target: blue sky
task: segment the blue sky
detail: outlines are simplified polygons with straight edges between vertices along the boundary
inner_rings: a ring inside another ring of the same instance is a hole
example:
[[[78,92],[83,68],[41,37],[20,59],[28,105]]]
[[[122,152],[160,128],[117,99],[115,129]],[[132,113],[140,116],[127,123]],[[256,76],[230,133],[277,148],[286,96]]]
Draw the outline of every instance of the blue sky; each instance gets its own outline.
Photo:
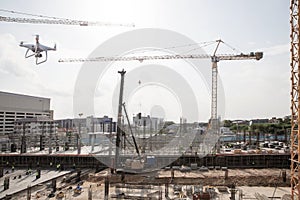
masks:
[[[37,14],[75,19],[121,23],[135,23],[136,28],[116,27],[82,27],[55,25],[43,25],[21,24],[0,22],[0,90],[10,92],[49,97],[51,98],[51,108],[55,110],[55,118],[73,117],[73,94],[75,82],[82,63],[72,64],[68,63],[60,64],[56,61],[60,58],[71,57],[86,57],[99,45],[112,37],[127,31],[144,28],[157,28],[171,30],[184,35],[197,42],[212,41],[220,38],[229,44],[246,53],[253,51],[264,51],[265,57],[260,61],[229,61],[219,63],[219,74],[224,89],[225,99],[225,119],[242,119],[276,117],[282,117],[290,114],[290,96],[289,37],[290,33],[289,16],[289,1],[283,0],[228,0],[224,1],[212,0],[192,0],[188,1],[166,0],[107,1],[40,1],[28,0],[24,2],[13,0],[1,0],[0,8],[5,9]],[[39,34],[42,43],[51,46],[56,43],[59,51],[49,53],[49,61],[38,67],[34,64],[34,60],[24,58],[25,49],[18,47],[20,41],[34,42],[34,34]],[[206,93],[204,103],[207,108],[203,112],[199,120],[206,121],[210,115],[210,101]],[[95,114],[99,116],[106,114],[110,115],[109,110],[99,109]],[[1,16],[21,16],[0,12]],[[208,48],[206,52],[210,54],[213,50]],[[230,50],[220,48],[222,53]],[[174,120],[180,116],[173,116]],[[87,115],[91,114],[82,112]]]

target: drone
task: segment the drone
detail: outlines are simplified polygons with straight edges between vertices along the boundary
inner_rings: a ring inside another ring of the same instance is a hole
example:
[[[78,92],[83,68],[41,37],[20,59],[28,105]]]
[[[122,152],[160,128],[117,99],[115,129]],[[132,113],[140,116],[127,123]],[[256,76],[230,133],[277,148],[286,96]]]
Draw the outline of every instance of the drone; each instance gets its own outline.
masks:
[[[27,48],[27,50],[25,54],[25,58],[29,58],[30,57],[35,56],[36,60],[36,65],[38,65],[47,61],[47,52],[51,50],[54,51],[56,51],[56,43],[53,48],[51,47],[45,46],[39,43],[39,35],[35,35],[36,37],[36,44],[25,44],[23,43],[25,42],[21,41],[19,46]],[[43,57],[42,52],[44,52],[45,56],[44,57],[46,58],[40,61],[41,58]],[[31,54],[29,54],[30,49],[33,53]]]

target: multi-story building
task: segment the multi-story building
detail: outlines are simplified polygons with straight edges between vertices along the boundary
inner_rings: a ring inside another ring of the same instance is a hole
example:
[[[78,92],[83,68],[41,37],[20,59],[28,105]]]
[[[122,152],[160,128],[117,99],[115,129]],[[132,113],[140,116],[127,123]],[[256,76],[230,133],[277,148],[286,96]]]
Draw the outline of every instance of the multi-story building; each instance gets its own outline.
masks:
[[[87,142],[91,143],[91,136],[94,134],[102,134],[112,133],[116,132],[116,122],[112,121],[114,119],[107,116],[101,117],[96,117],[90,116],[85,118],[65,119],[55,120],[55,121],[58,125],[58,135],[64,135],[68,138],[66,143],[67,149],[72,146],[76,148],[78,136],[79,134],[77,133],[80,133],[80,139],[83,145],[87,144]]]
[[[116,122],[113,122],[113,119],[108,117],[109,116],[100,117],[96,117],[91,116],[84,118],[66,119],[56,120],[57,125],[58,123],[58,128],[66,130],[78,131],[78,130],[80,126],[80,132],[82,133],[95,132],[115,132],[116,130]]]
[[[21,135],[25,133],[25,135],[49,135],[55,133],[56,133],[57,127],[57,123],[55,123],[55,121],[46,116],[35,116],[37,117],[29,118],[19,119],[15,121],[15,128],[14,133],[18,134],[16,135]]]
[[[163,127],[164,121],[162,118],[150,117],[149,115],[147,116],[141,116],[141,114],[137,114],[139,115],[133,117],[133,126],[137,128],[138,127],[157,132],[158,131]]]
[[[14,132],[17,137],[15,138],[11,138],[13,143],[17,146],[16,147],[20,148],[22,152],[26,152],[26,148],[32,147],[30,148],[39,147],[41,151],[43,149],[46,147],[52,148],[58,146],[57,127],[57,125],[54,120],[46,116],[35,116],[37,117],[29,118],[19,119],[15,121],[15,125]]]
[[[53,111],[50,110],[50,99],[48,98],[31,96],[19,94],[10,93],[6,92],[0,92],[0,135],[7,135],[14,132],[14,122],[19,119],[28,118],[33,118],[39,116],[46,116],[53,120]]]

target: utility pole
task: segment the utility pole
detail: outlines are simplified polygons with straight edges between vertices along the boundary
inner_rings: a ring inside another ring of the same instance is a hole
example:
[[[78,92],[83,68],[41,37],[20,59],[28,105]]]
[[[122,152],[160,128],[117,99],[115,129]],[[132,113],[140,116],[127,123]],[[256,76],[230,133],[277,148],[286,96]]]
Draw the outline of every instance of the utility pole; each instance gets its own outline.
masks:
[[[122,113],[123,96],[124,80],[124,79],[126,71],[125,72],[124,69],[122,71],[118,71],[118,72],[121,76],[120,90],[119,97],[118,113],[117,128],[116,146],[115,161],[114,166],[115,164],[114,168],[117,169],[118,166],[119,168],[119,161],[120,141],[121,133]]]

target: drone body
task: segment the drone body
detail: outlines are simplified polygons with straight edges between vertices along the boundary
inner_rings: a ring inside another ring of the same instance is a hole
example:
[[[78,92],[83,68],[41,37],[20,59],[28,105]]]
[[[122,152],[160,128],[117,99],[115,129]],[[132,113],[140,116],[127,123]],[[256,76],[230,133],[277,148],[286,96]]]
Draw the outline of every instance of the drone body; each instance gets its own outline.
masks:
[[[55,44],[53,48],[51,47],[45,46],[39,43],[39,35],[36,35],[36,44],[24,44],[24,42],[20,42],[20,44],[19,46],[27,48],[27,50],[25,54],[25,58],[29,58],[30,57],[35,56],[36,60],[36,65],[43,63],[47,61],[47,52],[51,50],[56,51],[56,46]],[[45,55],[45,59],[40,61],[38,60],[43,57],[42,53],[43,51]],[[29,55],[30,50],[34,53],[30,54]]]

